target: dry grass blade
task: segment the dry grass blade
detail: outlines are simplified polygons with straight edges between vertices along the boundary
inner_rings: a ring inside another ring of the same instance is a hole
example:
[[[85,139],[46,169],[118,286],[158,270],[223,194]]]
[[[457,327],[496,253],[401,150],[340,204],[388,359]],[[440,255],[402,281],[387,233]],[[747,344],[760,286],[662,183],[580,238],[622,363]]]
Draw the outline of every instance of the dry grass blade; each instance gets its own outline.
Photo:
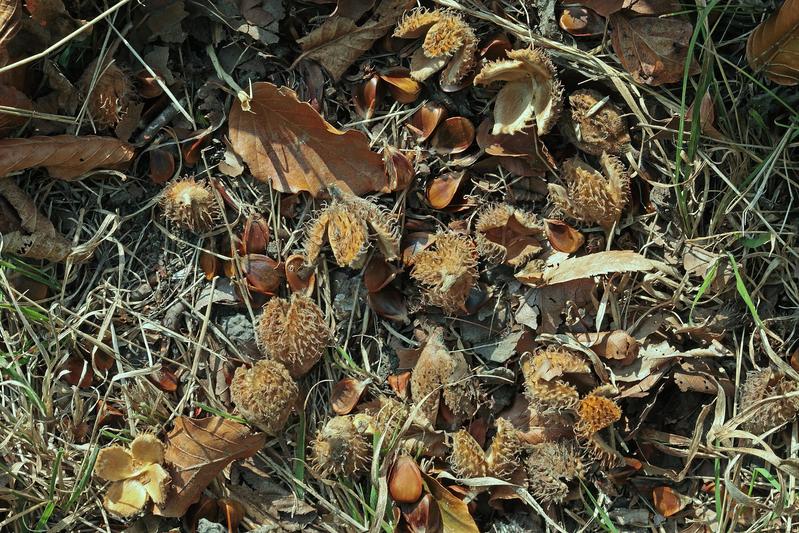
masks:
[[[747,41],[746,54],[750,66],[757,71],[762,71],[771,81],[783,85],[796,85],[799,81],[799,0],[786,0],[781,7],[751,33]]]

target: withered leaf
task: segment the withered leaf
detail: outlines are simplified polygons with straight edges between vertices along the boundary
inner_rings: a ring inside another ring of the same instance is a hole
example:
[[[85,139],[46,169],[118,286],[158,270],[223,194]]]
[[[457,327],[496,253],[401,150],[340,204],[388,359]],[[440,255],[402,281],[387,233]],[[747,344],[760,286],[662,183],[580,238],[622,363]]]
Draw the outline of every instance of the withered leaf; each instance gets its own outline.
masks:
[[[680,10],[680,4],[674,0],[582,0],[580,4],[590,9],[603,16],[607,17],[623,9],[628,9],[635,13],[642,15],[657,15],[671,13]]]
[[[620,250],[612,250],[564,260],[554,268],[546,270],[544,274],[544,281],[550,285],[611,273],[645,271],[657,269],[662,263],[647,258],[635,252]]]
[[[29,98],[22,92],[14,87],[6,85],[0,85],[0,105],[6,107],[31,110],[33,105]],[[16,128],[26,123],[28,118],[24,116],[7,113],[0,113],[0,136],[5,136],[10,133]],[[0,58],[2,55],[2,50],[0,47]]]
[[[58,135],[49,137],[40,136],[27,138],[0,139],[0,176],[4,176],[12,172],[42,166],[46,168],[52,177],[67,180],[72,180],[94,169],[101,168],[108,169],[121,168],[131,160],[134,154],[134,149],[132,145],[111,137]]]
[[[414,2],[406,0],[382,0],[371,19],[358,27],[352,19],[340,15],[332,16],[320,26],[298,41],[304,51],[295,62],[305,59],[311,59],[320,63],[328,72],[334,80],[338,80],[349,67],[380,38],[393,28],[399,18]]]
[[[0,66],[5,66],[8,62],[8,53],[6,49],[9,42],[19,30],[20,26],[22,11],[22,4],[21,0],[0,0]]]
[[[308,104],[300,101],[292,90],[265,82],[259,82],[252,85],[251,113],[243,111],[239,102],[234,103],[229,119],[229,134],[232,147],[248,165],[253,176],[262,181],[271,183],[277,191],[288,193],[307,191],[314,196],[334,182],[344,189],[349,188],[356,196],[384,189],[388,181],[381,156],[370,150],[366,137],[362,133],[354,131],[340,131],[327,122]]]
[[[186,417],[178,417],[175,421],[173,430],[168,434],[165,440],[166,445],[165,458],[172,481],[165,503],[157,506],[154,510],[154,514],[167,517],[179,517],[184,515],[189,506],[197,501],[205,489],[222,470],[232,461],[249,457],[255,454],[265,445],[266,437],[261,433],[253,434],[247,426],[216,416],[200,419],[193,419]]]
[[[799,81],[799,0],[786,0],[780,9],[759,25],[750,35],[747,41],[746,57],[751,67],[756,70],[763,71],[767,78],[776,83],[783,85],[796,85]]]
[[[428,492],[432,495],[439,507],[441,514],[441,518],[444,531],[456,531],[460,533],[478,533],[479,529],[469,511],[468,506],[464,501],[458,498],[442,485],[434,478],[422,472],[423,479]]]
[[[612,41],[613,47],[621,63],[637,82],[655,86],[680,81],[683,76],[688,50],[688,45],[694,29],[690,23],[674,18],[643,17],[629,18],[621,14],[613,14],[610,19],[613,26]],[[698,73],[700,67],[692,57],[689,71],[691,75]]]

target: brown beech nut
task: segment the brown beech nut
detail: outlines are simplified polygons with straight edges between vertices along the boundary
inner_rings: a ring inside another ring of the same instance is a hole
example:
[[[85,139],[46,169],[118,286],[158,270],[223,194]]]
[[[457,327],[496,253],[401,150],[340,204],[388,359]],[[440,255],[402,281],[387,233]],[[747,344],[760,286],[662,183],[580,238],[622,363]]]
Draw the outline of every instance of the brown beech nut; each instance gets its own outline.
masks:
[[[403,455],[398,457],[393,466],[389,480],[389,492],[394,501],[401,503],[413,503],[419,500],[422,494],[423,486],[423,482],[420,471],[417,464],[411,457]]]

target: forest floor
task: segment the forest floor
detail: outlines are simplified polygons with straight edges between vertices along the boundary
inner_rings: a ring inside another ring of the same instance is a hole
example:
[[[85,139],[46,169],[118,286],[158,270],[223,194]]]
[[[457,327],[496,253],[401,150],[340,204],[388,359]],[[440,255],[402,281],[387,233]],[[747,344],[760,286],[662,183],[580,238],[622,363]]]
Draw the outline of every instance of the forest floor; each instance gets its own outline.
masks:
[[[667,532],[796,531],[799,434],[799,248],[797,244],[799,92],[750,67],[746,53],[775,31],[749,35],[780,6],[770,1],[591,0],[586,2],[347,0],[150,0],[144,1],[2,0],[0,9],[0,235],[0,531],[338,531],[403,532],[658,531]]]

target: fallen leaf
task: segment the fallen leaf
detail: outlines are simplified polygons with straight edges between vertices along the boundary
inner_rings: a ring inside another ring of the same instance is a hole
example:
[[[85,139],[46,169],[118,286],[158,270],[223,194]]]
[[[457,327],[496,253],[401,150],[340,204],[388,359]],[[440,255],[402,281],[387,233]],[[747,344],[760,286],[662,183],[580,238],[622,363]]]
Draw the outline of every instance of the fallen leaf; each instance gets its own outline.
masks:
[[[382,190],[388,184],[380,154],[370,151],[366,137],[362,133],[350,130],[345,132],[336,129],[306,103],[300,101],[292,90],[265,82],[252,84],[253,97],[250,103],[252,112],[244,112],[237,101],[231,110],[229,133],[232,147],[248,165],[253,176],[262,181],[271,183],[277,191],[286,193],[307,191],[315,196],[332,182],[347,187],[356,195]]]
[[[22,92],[15,88],[7,85],[0,85],[0,105],[21,110],[31,110],[33,107],[31,100]],[[4,112],[0,114],[0,136],[5,136],[28,121],[28,117]],[[0,48],[0,57],[2,54],[2,48]],[[1,40],[3,35],[0,35]]]
[[[635,252],[623,250],[612,250],[564,260],[554,268],[548,269],[544,272],[544,280],[546,284],[551,285],[610,273],[648,271],[659,268],[663,263],[646,258]]]
[[[21,0],[0,0],[0,66],[4,66],[9,62],[8,53],[6,49],[9,41],[16,35],[20,28],[22,9],[22,4]]]
[[[84,22],[76,19],[71,16],[67,10],[62,0],[25,0],[26,7],[31,16],[32,20],[41,26],[45,31],[51,43],[64,37],[80,27]],[[84,39],[92,31],[89,28],[88,32],[83,33],[80,39]]]
[[[384,36],[395,24],[400,17],[414,2],[406,0],[383,0],[376,10],[372,18],[359,27],[353,20],[344,16],[334,16],[325,21],[322,25],[298,41],[304,52],[295,60],[295,64],[303,59],[311,59],[320,63],[328,72],[334,80],[338,80],[349,67],[365,52],[371,48],[374,42]]]
[[[674,18],[643,17],[629,18],[620,14],[614,14],[609,18],[613,26],[612,39],[613,48],[621,63],[637,82],[655,86],[680,81],[683,77],[689,42],[693,33],[693,26],[688,22]],[[689,75],[697,74],[700,68],[693,58],[689,68]]]
[[[479,530],[471,515],[465,502],[454,495],[434,478],[422,472],[422,475],[428,492],[433,496],[439,507],[441,515],[441,521],[443,525],[443,531],[447,532],[470,533],[479,533]]]
[[[172,481],[165,503],[156,507],[153,513],[159,516],[172,517],[182,517],[190,505],[198,501],[203,491],[228,464],[235,460],[250,457],[256,453],[265,445],[266,437],[262,432],[253,434],[247,426],[216,416],[200,419],[193,419],[181,416],[175,420],[174,427],[165,440],[166,445],[165,458]]]
[[[581,0],[580,4],[592,10],[605,17],[607,17],[623,9],[628,9],[640,15],[658,15],[672,13],[680,9],[680,3],[674,0]]]
[[[279,40],[279,22],[287,15],[283,0],[240,0],[239,5],[242,17],[245,19],[246,23],[240,24],[236,29],[265,44],[276,44]]]
[[[0,232],[2,239],[3,252],[33,259],[42,259],[52,261],[63,261],[72,251],[71,242],[59,233],[48,219],[38,211],[32,199],[9,178],[1,178],[0,183]]]
[[[354,378],[348,377],[339,381],[333,388],[330,398],[331,405],[334,412],[339,415],[345,415],[350,413],[354,409],[371,380],[358,380]]]
[[[101,168],[109,169],[122,167],[130,161],[134,154],[134,147],[129,144],[110,137],[84,136],[58,135],[59,136],[4,139],[0,141],[0,177],[16,171],[42,166],[46,168],[52,177],[67,180],[72,180],[94,169]]]
[[[783,85],[796,85],[799,81],[799,0],[785,0],[782,6],[766,20],[757,26],[748,38],[746,52],[747,61],[754,70],[763,72],[767,78],[776,83]]]

